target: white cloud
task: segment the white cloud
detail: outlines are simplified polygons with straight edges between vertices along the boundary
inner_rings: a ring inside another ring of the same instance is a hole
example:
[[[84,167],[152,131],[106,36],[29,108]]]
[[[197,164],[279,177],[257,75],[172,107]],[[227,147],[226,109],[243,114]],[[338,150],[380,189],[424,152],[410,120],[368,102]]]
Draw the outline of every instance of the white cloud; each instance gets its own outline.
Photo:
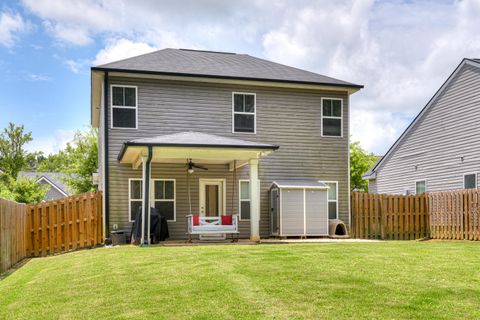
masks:
[[[0,44],[4,46],[9,48],[13,47],[15,43],[18,39],[18,34],[28,31],[30,25],[17,13],[13,13],[5,11],[0,13]]]
[[[39,74],[29,74],[28,76],[28,80],[33,81],[50,81],[52,80],[50,76]]]
[[[29,143],[24,148],[30,152],[41,151],[46,155],[58,152],[66,147],[67,143],[72,141],[74,137],[75,132],[74,130],[56,129],[53,134],[53,136],[49,135],[34,137],[33,141]]]
[[[146,43],[140,42],[134,42],[127,39],[122,39],[116,40],[110,40],[106,47],[98,52],[92,65],[99,65],[131,57],[142,54],[152,52],[158,49]]]
[[[75,60],[71,59],[68,59],[64,61],[64,62],[73,73],[77,74],[86,72],[86,68],[90,66],[91,62],[91,61],[84,59]]]
[[[77,45],[104,43],[104,47],[93,57],[86,59],[64,59],[67,66],[76,74],[85,70],[91,60],[97,65],[168,47],[183,47],[247,53],[345,80],[365,84],[365,89],[353,95],[351,100],[352,114],[351,129],[354,139],[360,139],[362,145],[377,153],[385,152],[463,58],[480,56],[480,0],[467,0],[450,2],[430,0],[423,1],[325,0],[306,0],[286,1],[264,0],[237,1],[207,0],[159,1],[150,0],[136,1],[114,0],[21,0],[27,10],[40,18],[46,31],[61,43]]]
[[[365,85],[365,89],[351,97],[352,114],[351,127],[354,139],[360,140],[363,146],[377,153],[385,152],[453,70],[463,57],[478,56],[480,51],[480,0],[465,0],[452,4],[440,2],[378,2],[368,1],[312,2],[288,11],[286,15],[279,18],[282,22],[265,34],[262,42],[265,55],[270,59]]]

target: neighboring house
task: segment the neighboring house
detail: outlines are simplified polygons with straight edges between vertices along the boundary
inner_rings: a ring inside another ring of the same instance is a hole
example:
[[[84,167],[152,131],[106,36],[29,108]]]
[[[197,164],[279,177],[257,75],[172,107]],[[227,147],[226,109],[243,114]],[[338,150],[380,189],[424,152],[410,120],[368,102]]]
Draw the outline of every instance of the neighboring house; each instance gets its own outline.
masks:
[[[480,59],[463,59],[458,66],[396,142],[380,160],[364,175],[364,179],[369,179],[369,192],[378,193],[409,194],[421,193],[425,191],[435,191],[468,188],[477,188],[479,183],[480,157]]]
[[[48,190],[44,198],[44,201],[59,199],[67,196],[72,195],[72,191],[68,187],[64,181],[66,175],[62,173],[56,172],[47,172],[25,171],[20,171],[18,177],[24,177],[34,179],[39,183],[43,185],[47,186]]]
[[[138,207],[144,202],[157,207],[168,220],[170,239],[185,239],[187,230],[187,216],[191,211],[195,214],[239,214],[240,237],[255,239],[270,236],[268,191],[274,180],[329,182],[329,216],[349,223],[349,95],[359,90],[362,86],[242,54],[179,49],[165,49],[151,53],[91,68],[92,91],[91,120],[93,126],[99,128],[99,189],[104,191],[106,237],[114,226],[129,232]],[[207,167],[208,171],[193,167],[187,172],[189,159],[194,163]]]

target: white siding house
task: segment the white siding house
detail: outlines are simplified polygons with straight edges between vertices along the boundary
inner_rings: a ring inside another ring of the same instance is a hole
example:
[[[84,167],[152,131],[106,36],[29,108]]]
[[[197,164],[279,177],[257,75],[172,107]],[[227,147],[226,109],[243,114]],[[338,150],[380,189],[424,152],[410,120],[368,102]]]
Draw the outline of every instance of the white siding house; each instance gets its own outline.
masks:
[[[477,188],[479,183],[480,163],[480,59],[464,59],[428,103],[386,154],[364,175],[364,179],[368,179],[370,192],[377,193],[409,194],[420,193],[424,191],[438,191],[468,188]]]

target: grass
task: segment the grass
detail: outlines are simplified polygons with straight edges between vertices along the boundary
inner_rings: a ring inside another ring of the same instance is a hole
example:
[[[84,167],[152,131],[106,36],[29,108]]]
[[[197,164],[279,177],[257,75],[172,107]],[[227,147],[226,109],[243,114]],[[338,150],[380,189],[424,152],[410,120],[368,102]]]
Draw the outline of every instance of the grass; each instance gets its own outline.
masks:
[[[33,259],[17,271],[0,281],[0,319],[182,319],[186,318],[201,319],[293,319],[332,319],[480,319],[480,244],[467,242],[406,242],[232,246],[170,247],[121,247],[86,250],[52,257]]]

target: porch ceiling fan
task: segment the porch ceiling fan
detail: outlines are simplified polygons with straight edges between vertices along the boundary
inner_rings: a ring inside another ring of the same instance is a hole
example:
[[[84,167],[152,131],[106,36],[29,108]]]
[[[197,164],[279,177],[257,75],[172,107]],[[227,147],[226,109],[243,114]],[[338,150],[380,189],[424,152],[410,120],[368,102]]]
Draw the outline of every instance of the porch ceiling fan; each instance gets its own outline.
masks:
[[[187,164],[188,169],[187,170],[189,174],[191,174],[193,173],[195,168],[198,169],[204,170],[208,170],[209,169],[205,167],[194,163],[193,161],[192,163],[192,159],[188,159]]]

